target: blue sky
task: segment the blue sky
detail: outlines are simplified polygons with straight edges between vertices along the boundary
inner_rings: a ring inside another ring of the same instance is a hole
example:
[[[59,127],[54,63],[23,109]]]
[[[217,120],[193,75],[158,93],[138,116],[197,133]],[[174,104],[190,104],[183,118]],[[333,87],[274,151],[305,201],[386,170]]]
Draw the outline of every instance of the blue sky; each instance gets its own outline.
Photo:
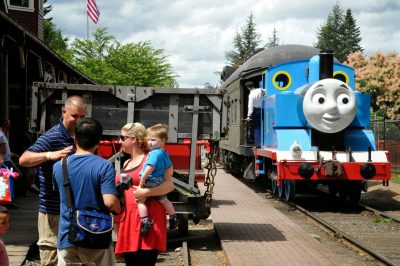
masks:
[[[166,54],[176,73],[180,76],[177,80],[180,87],[203,87],[206,82],[216,86],[219,82],[219,76],[214,72],[221,71],[226,62],[224,53],[234,48],[232,43],[234,35],[246,22],[249,15],[253,12],[257,31],[261,34],[262,46],[272,37],[273,28],[276,29],[280,44],[299,44],[312,46],[316,41],[316,31],[326,20],[336,0],[229,0],[125,0],[116,1],[102,0],[96,0],[101,13],[98,24],[89,23],[89,29],[90,35],[97,27],[106,27],[109,33],[123,43],[130,42],[151,41],[153,47],[157,49],[164,49]],[[343,0],[338,2],[344,10],[350,8],[361,32],[362,39],[361,44],[367,55],[377,52],[400,51],[400,0]],[[49,14],[65,36],[86,38],[86,0],[47,0],[53,7],[53,11]]]

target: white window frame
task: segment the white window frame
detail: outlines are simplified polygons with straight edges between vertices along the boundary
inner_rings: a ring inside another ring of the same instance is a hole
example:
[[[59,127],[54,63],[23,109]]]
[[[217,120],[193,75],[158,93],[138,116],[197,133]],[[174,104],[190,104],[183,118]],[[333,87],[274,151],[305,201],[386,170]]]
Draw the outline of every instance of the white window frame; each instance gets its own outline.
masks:
[[[44,11],[44,1],[42,0],[38,0],[38,7],[39,13],[43,15]]]
[[[3,0],[4,4],[5,12],[8,13],[8,6],[7,1],[9,0]]]
[[[27,7],[18,6],[12,5],[10,4],[10,0],[7,0],[8,9],[11,10],[25,11],[30,12],[34,12],[34,0],[29,0],[29,6]]]

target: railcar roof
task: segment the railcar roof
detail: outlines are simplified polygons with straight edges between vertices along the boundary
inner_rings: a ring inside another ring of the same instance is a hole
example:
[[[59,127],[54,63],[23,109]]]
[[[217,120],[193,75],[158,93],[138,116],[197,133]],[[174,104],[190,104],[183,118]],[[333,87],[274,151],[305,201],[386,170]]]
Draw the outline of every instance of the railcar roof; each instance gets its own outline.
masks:
[[[221,87],[224,88],[237,79],[251,74],[252,73],[265,69],[269,67],[291,61],[309,59],[320,52],[320,49],[308,46],[300,45],[281,45],[278,46],[262,50],[250,58],[244,63],[234,72],[228,77],[226,81],[222,83]]]

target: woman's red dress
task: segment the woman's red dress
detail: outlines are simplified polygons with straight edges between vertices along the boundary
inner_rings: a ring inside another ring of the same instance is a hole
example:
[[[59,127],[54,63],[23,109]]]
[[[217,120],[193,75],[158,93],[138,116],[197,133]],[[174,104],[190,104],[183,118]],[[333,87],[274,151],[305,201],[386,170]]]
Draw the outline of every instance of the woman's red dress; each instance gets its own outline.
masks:
[[[119,225],[115,250],[115,255],[122,255],[122,253],[131,252],[135,252],[139,250],[151,250],[155,249],[161,251],[166,251],[166,212],[163,206],[154,198],[147,198],[146,203],[148,210],[148,216],[154,223],[152,227],[146,235],[142,235],[140,232],[141,221],[133,192],[135,188],[132,187],[125,191],[125,211],[118,216],[115,220]],[[146,155],[138,167],[131,169],[122,169],[120,175],[117,175],[116,179],[116,183],[118,183],[121,174],[130,176],[132,179],[134,187],[139,185],[139,174],[146,159]]]

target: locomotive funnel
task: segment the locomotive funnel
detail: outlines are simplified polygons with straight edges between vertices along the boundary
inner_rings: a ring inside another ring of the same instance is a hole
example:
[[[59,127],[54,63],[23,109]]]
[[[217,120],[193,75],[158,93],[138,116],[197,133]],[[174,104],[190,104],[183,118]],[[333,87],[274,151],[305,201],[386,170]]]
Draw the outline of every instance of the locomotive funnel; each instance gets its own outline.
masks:
[[[319,72],[319,78],[320,80],[333,77],[333,61],[334,55],[333,51],[329,50],[325,50],[327,51],[321,51],[319,54],[320,59]]]

